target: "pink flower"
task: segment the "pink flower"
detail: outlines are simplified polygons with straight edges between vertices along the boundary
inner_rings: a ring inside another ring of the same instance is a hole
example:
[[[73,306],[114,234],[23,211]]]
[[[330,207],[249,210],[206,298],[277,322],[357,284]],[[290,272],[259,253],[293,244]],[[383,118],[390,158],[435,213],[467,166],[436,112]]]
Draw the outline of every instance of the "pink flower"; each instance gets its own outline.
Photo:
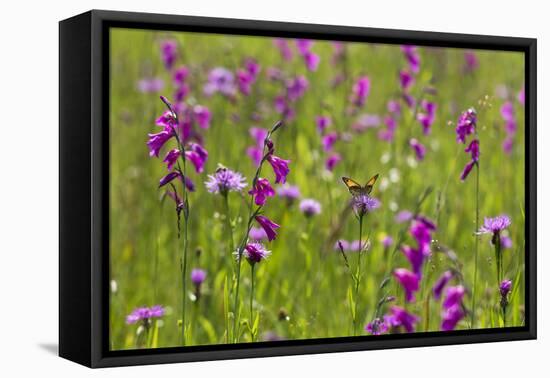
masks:
[[[275,195],[275,191],[272,187],[267,179],[263,178],[258,178],[253,188],[248,193],[254,196],[255,203],[259,206],[262,206],[266,203],[267,197],[273,196]]]
[[[264,230],[267,236],[269,241],[271,241],[275,239],[277,235],[276,231],[280,226],[272,221],[268,218],[262,215],[258,215],[254,217],[256,218],[255,219],[258,223]]]
[[[418,291],[419,287],[419,282],[420,280],[418,275],[406,269],[402,268],[399,268],[394,271],[393,275],[403,288],[405,291],[405,298],[407,302],[411,302],[415,300],[414,292]]]
[[[267,160],[270,164],[276,176],[275,183],[286,183],[286,178],[290,171],[288,165],[290,162],[290,160],[285,160],[278,157],[274,155],[270,154],[267,158]]]
[[[425,158],[426,149],[417,139],[413,138],[409,141],[409,143],[410,147],[414,150],[416,157],[417,160],[421,161]]]

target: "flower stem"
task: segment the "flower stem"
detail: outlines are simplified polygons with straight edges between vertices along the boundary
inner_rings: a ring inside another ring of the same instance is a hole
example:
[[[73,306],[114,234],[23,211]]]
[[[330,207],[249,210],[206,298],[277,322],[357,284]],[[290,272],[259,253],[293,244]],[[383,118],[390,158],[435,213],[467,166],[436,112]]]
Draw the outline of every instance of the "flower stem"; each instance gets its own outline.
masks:
[[[233,231],[230,218],[230,212],[228,198],[228,193],[224,194],[226,195],[223,195],[224,199],[225,209],[226,220],[227,236],[229,240],[229,245],[230,253],[233,253],[235,250],[233,234]]]
[[[357,334],[358,312],[358,302],[359,288],[361,277],[361,259],[363,251],[362,240],[363,215],[359,215],[359,251],[357,269],[356,277],[357,277],[355,284],[355,295],[354,293],[355,301],[354,305],[355,307],[353,321],[353,335],[356,336]]]
[[[254,319],[253,308],[254,289],[255,281],[255,264],[251,264],[251,281],[250,302],[250,315],[251,335],[251,341],[255,341]]]
[[[476,293],[478,265],[478,260],[479,238],[478,232],[479,228],[479,163],[476,163],[475,167],[476,169],[475,194],[475,204],[476,208],[475,223],[475,230],[474,235],[475,239],[474,260],[474,272],[472,292],[472,303],[470,324],[470,328],[474,328],[475,317],[476,299]]]

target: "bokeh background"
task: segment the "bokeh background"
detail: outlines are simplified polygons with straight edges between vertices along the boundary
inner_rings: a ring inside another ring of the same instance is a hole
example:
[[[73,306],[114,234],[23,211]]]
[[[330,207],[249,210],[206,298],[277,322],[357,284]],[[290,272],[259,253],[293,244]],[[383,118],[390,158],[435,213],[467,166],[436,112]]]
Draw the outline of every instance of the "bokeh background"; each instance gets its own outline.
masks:
[[[449,266],[461,270],[466,288],[472,291],[475,220],[475,190],[473,176],[462,182],[458,176],[469,159],[462,144],[457,144],[454,130],[459,114],[473,105],[478,111],[478,130],[481,143],[479,208],[481,217],[508,214],[513,221],[508,233],[513,245],[504,251],[505,276],[514,280],[507,326],[523,324],[524,286],[524,110],[517,98],[524,81],[524,55],[515,52],[475,51],[476,65],[467,64],[471,51],[418,47],[422,65],[409,92],[418,102],[425,99],[438,104],[430,135],[425,135],[415,118],[419,108],[408,108],[402,100],[398,73],[408,65],[400,46],[346,43],[346,60],[333,62],[335,47],[329,42],[315,41],[311,50],[321,58],[316,71],[308,70],[292,39],[288,41],[294,57],[287,62],[270,38],[158,32],[116,29],[111,31],[110,154],[111,213],[110,226],[111,286],[110,340],[112,349],[136,348],[137,339],[136,326],[125,324],[126,317],[136,306],[164,305],[166,309],[155,346],[162,347],[179,345],[178,319],[182,293],[179,265],[180,250],[173,203],[156,187],[167,169],[159,159],[149,157],[146,134],[158,131],[154,121],[165,109],[158,96],[174,97],[173,77],[161,60],[161,44],[167,40],[178,42],[177,66],[185,65],[189,70],[187,103],[206,105],[212,114],[211,128],[201,131],[209,157],[203,174],[191,174],[197,189],[190,197],[190,266],[204,268],[208,274],[200,299],[189,306],[193,345],[225,343],[224,284],[233,275],[233,259],[224,230],[225,214],[222,198],[207,192],[203,183],[220,162],[250,179],[256,169],[245,150],[255,143],[248,133],[251,127],[268,128],[282,117],[274,104],[283,84],[268,77],[275,67],[288,79],[301,75],[310,83],[303,96],[293,104],[295,113],[275,138],[278,155],[292,160],[288,182],[299,187],[302,198],[313,198],[322,205],[321,213],[308,219],[299,209],[299,200],[290,206],[278,196],[269,201],[265,211],[281,225],[279,237],[269,245],[272,256],[258,266],[255,307],[261,314],[260,328],[263,338],[299,339],[351,335],[347,292],[350,281],[340,254],[333,250],[334,238],[357,240],[357,223],[351,212],[345,212],[350,196],[339,177],[346,175],[363,183],[377,172],[381,176],[372,194],[381,201],[381,207],[366,218],[365,233],[370,235],[371,246],[365,257],[366,270],[360,295],[361,311],[367,324],[379,299],[377,291],[389,268],[408,265],[401,253],[385,252],[381,240],[388,235],[396,239],[407,226],[396,221],[396,215],[402,210],[414,210],[417,199],[429,187],[434,189],[422,205],[422,213],[437,222],[434,244],[445,247],[447,254],[434,249],[415,303],[404,304],[401,288],[392,280],[389,287],[397,302],[421,318],[416,331],[440,330],[441,303],[428,299],[432,284]],[[477,290],[476,328],[501,327],[497,313],[498,295],[490,237],[482,236],[480,242]],[[233,72],[243,67],[247,58],[255,59],[262,69],[248,97],[238,92],[233,100],[219,94],[205,96],[203,89],[211,69],[222,66]],[[380,139],[389,100],[400,101],[402,109],[392,143]],[[511,150],[505,153],[502,145],[507,135],[501,108],[506,102],[512,102],[518,127]],[[354,82],[366,74],[372,85],[365,105],[350,112],[350,97]],[[322,115],[332,117],[331,130],[340,136],[330,152],[325,152],[315,118]],[[229,204],[236,235],[242,234],[246,209],[238,194],[231,193]],[[426,156],[420,162],[408,144],[412,136],[426,146]],[[342,159],[330,172],[324,165],[329,154],[338,152]],[[242,296],[245,301],[249,285],[247,266],[243,269]],[[142,84],[156,78],[157,87]],[[466,318],[457,328],[469,329]],[[449,250],[453,251],[457,259],[449,259]]]

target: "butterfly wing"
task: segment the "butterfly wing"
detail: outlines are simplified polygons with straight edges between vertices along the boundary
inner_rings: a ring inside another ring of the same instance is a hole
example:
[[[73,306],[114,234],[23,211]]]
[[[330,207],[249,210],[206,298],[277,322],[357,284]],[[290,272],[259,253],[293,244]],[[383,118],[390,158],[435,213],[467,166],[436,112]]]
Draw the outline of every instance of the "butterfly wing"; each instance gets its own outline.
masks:
[[[342,177],[342,180],[347,187],[349,191],[352,195],[357,195],[361,194],[363,187],[362,189],[361,185],[352,179],[347,177]]]
[[[370,194],[379,176],[379,174],[376,174],[370,179],[368,181],[365,185],[364,190],[367,195]]]

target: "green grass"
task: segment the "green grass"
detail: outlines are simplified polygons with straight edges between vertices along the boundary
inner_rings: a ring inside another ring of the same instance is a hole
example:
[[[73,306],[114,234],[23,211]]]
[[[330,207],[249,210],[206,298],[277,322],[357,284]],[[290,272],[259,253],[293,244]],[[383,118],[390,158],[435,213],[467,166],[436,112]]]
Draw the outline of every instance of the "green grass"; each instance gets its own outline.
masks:
[[[209,272],[199,302],[187,301],[188,345],[225,343],[234,296],[231,286],[236,265],[228,245],[223,197],[206,192],[203,183],[219,162],[252,180],[255,168],[244,152],[253,142],[247,131],[253,126],[269,128],[280,118],[271,105],[281,86],[265,79],[266,67],[277,66],[290,75],[303,74],[309,81],[310,88],[296,106],[296,117],[275,134],[277,155],[292,161],[288,182],[299,186],[303,198],[316,198],[322,205],[322,214],[307,220],[295,204],[289,207],[277,196],[268,200],[264,213],[281,225],[279,237],[268,245],[273,255],[255,268],[254,309],[259,316],[259,340],[269,330],[286,339],[337,337],[353,334],[348,293],[351,281],[341,255],[333,250],[330,232],[338,225],[342,226],[337,238],[358,239],[358,224],[352,213],[343,211],[351,197],[339,177],[349,176],[363,183],[375,173],[381,174],[372,194],[382,202],[382,207],[364,218],[363,239],[370,235],[371,249],[363,258],[363,274],[358,299],[359,334],[365,334],[362,327],[373,318],[379,298],[379,286],[390,269],[409,266],[402,253],[384,253],[380,240],[384,234],[396,239],[405,226],[394,221],[397,210],[414,210],[416,201],[428,187],[434,189],[421,206],[421,213],[438,222],[433,244],[453,250],[456,261],[433,249],[415,303],[404,304],[402,289],[391,279],[383,290],[397,297],[396,303],[422,318],[416,331],[439,331],[441,304],[429,297],[432,284],[449,266],[460,270],[469,293],[473,290],[475,211],[475,172],[463,183],[458,178],[469,157],[455,141],[454,123],[460,112],[474,105],[478,111],[478,128],[481,144],[479,202],[480,218],[506,213],[513,219],[509,232],[514,247],[504,251],[504,277],[514,279],[506,326],[517,326],[523,323],[524,285],[524,109],[514,100],[518,124],[512,156],[505,155],[501,147],[504,131],[499,109],[504,100],[494,96],[497,85],[507,85],[513,97],[523,84],[524,62],[521,53],[478,51],[479,67],[473,74],[463,74],[463,49],[419,48],[423,64],[412,94],[435,101],[439,110],[430,136],[424,136],[410,111],[404,108],[393,145],[378,140],[376,128],[357,135],[349,128],[354,118],[344,115],[353,80],[364,73],[371,78],[371,92],[363,112],[384,116],[388,99],[399,97],[398,70],[407,65],[398,45],[349,44],[347,69],[351,79],[334,89],[329,82],[343,68],[330,65],[331,43],[317,42],[313,49],[322,57],[318,72],[308,72],[299,57],[284,63],[270,39],[263,38],[114,29],[111,33],[110,160],[110,277],[118,286],[111,294],[110,341],[112,349],[134,349],[138,343],[135,325],[125,325],[125,317],[137,306],[159,304],[168,307],[160,328],[151,333],[150,347],[181,346],[181,332],[178,328],[182,297],[180,262],[182,244],[178,242],[174,206],[156,186],[167,169],[160,159],[148,157],[147,133],[158,132],[153,120],[166,109],[156,94],[141,94],[136,89],[137,80],[147,76],[161,77],[165,82],[164,96],[172,97],[171,79],[160,61],[159,41],[167,37],[178,40],[180,55],[178,63],[190,67],[191,101],[210,107],[213,117],[211,128],[202,132],[209,155],[204,174],[190,174],[198,189],[190,195],[189,247],[189,268],[200,267]],[[239,97],[232,103],[218,95],[206,99],[201,91],[210,68],[222,66],[235,71],[246,57],[255,57],[263,69],[250,97]],[[490,236],[480,237],[475,321],[476,329],[502,326],[498,308],[499,298]],[[352,137],[336,142],[335,149],[344,157],[333,173],[324,170],[325,157],[314,119],[320,113],[332,116],[334,129]],[[242,237],[247,219],[247,206],[237,193],[229,193],[229,206],[236,244]],[[241,322],[249,322],[250,266],[243,263],[241,286]],[[413,135],[428,147],[425,161],[416,162],[406,141]],[[436,95],[422,94],[422,88],[430,85],[438,90]],[[251,341],[244,324],[240,342]],[[456,328],[469,329],[469,315]],[[252,113],[260,113],[262,121],[251,121]],[[358,254],[349,254],[350,263],[355,266]],[[267,166],[263,173],[273,182],[273,176]],[[407,232],[403,242],[414,244]],[[472,300],[468,294],[464,302],[468,308]],[[380,316],[388,310],[383,305]]]

